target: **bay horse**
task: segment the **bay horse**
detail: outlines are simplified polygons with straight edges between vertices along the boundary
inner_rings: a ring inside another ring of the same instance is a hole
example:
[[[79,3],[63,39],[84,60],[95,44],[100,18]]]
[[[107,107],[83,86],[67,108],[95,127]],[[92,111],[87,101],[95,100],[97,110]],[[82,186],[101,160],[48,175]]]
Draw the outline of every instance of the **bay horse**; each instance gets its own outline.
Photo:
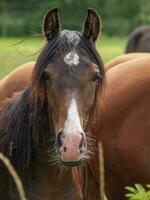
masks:
[[[22,180],[28,200],[36,200],[40,199],[49,200],[60,200],[64,199],[79,200],[83,199],[90,200],[97,200],[100,198],[99,191],[99,183],[95,178],[92,169],[92,160],[96,155],[97,150],[92,141],[95,140],[94,133],[90,132],[90,128],[89,123],[94,116],[95,112],[94,108],[97,88],[102,86],[104,73],[102,60],[96,50],[95,45],[96,40],[99,34],[101,25],[99,15],[93,10],[88,8],[88,13],[85,20],[82,33],[68,30],[61,31],[60,21],[57,7],[48,12],[44,18],[43,31],[47,42],[37,60],[33,70],[31,80],[27,85],[25,89],[1,105],[0,110],[0,150],[4,155],[8,157],[20,176]],[[1,162],[0,169],[0,198],[10,200],[8,199],[18,200],[18,195],[12,180]]]
[[[148,25],[145,25],[138,27],[134,30],[131,33],[129,37],[129,38],[125,52],[127,53],[132,52],[150,52],[150,26]]]

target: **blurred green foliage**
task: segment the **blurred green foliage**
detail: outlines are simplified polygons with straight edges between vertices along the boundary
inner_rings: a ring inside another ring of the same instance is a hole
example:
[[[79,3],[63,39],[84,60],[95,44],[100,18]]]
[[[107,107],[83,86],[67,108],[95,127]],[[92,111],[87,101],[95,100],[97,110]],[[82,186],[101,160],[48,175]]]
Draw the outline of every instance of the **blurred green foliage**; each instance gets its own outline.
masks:
[[[145,188],[140,184],[135,184],[135,186],[133,187],[130,186],[126,187],[126,190],[129,192],[126,194],[126,198],[127,196],[129,200],[150,200],[150,185],[147,185],[147,189],[145,189],[146,187]]]
[[[5,36],[13,36],[32,35],[35,33],[41,33],[42,18],[46,11],[51,8],[56,7],[60,8],[60,13],[62,21],[63,26],[66,29],[70,29],[81,30],[81,24],[86,14],[86,10],[89,6],[95,9],[100,13],[103,23],[103,32],[107,35],[117,35],[124,36],[128,34],[135,26],[146,24],[150,24],[150,1],[146,0],[99,0],[81,0],[83,1],[75,0],[43,0],[45,1],[37,0],[4,0],[0,0],[0,35]]]

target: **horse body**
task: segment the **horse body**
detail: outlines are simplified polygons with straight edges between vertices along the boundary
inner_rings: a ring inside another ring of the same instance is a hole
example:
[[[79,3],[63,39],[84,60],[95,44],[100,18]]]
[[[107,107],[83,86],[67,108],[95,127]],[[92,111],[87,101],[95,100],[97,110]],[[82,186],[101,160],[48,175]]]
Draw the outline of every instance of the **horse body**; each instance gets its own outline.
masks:
[[[95,133],[98,138],[98,140],[102,142],[104,150],[105,167],[106,189],[106,194],[109,200],[122,200],[126,198],[124,197],[125,191],[125,186],[132,185],[136,183],[148,184],[150,179],[149,165],[150,159],[150,116],[149,118],[150,109],[150,57],[142,57],[132,61],[126,62],[112,68],[105,73],[105,85],[102,94],[98,97],[97,114],[97,122],[94,128],[96,127],[96,131]],[[98,172],[98,168],[95,168],[95,173]]]

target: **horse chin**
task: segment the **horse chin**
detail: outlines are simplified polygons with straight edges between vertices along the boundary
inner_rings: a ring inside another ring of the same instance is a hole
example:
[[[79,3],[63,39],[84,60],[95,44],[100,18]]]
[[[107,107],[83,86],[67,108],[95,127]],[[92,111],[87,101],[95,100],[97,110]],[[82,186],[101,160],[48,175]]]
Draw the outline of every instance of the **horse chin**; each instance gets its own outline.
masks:
[[[64,166],[71,167],[79,166],[82,162],[81,158],[80,160],[77,161],[67,162],[61,160],[61,162]]]

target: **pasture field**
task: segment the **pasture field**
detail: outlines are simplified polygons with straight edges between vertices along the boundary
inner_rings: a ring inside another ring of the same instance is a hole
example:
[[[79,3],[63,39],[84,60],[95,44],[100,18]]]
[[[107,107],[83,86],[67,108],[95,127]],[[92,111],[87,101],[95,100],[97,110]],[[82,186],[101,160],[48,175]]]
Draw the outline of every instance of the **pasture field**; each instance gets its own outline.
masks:
[[[34,38],[30,37],[28,38],[0,38],[0,79],[3,77],[16,67],[26,62],[35,60],[37,57],[39,53],[45,42],[43,39],[39,38]],[[102,36],[97,43],[97,48],[100,53],[104,63],[119,55],[121,55],[124,51],[127,40],[126,38],[109,37],[103,36]]]

